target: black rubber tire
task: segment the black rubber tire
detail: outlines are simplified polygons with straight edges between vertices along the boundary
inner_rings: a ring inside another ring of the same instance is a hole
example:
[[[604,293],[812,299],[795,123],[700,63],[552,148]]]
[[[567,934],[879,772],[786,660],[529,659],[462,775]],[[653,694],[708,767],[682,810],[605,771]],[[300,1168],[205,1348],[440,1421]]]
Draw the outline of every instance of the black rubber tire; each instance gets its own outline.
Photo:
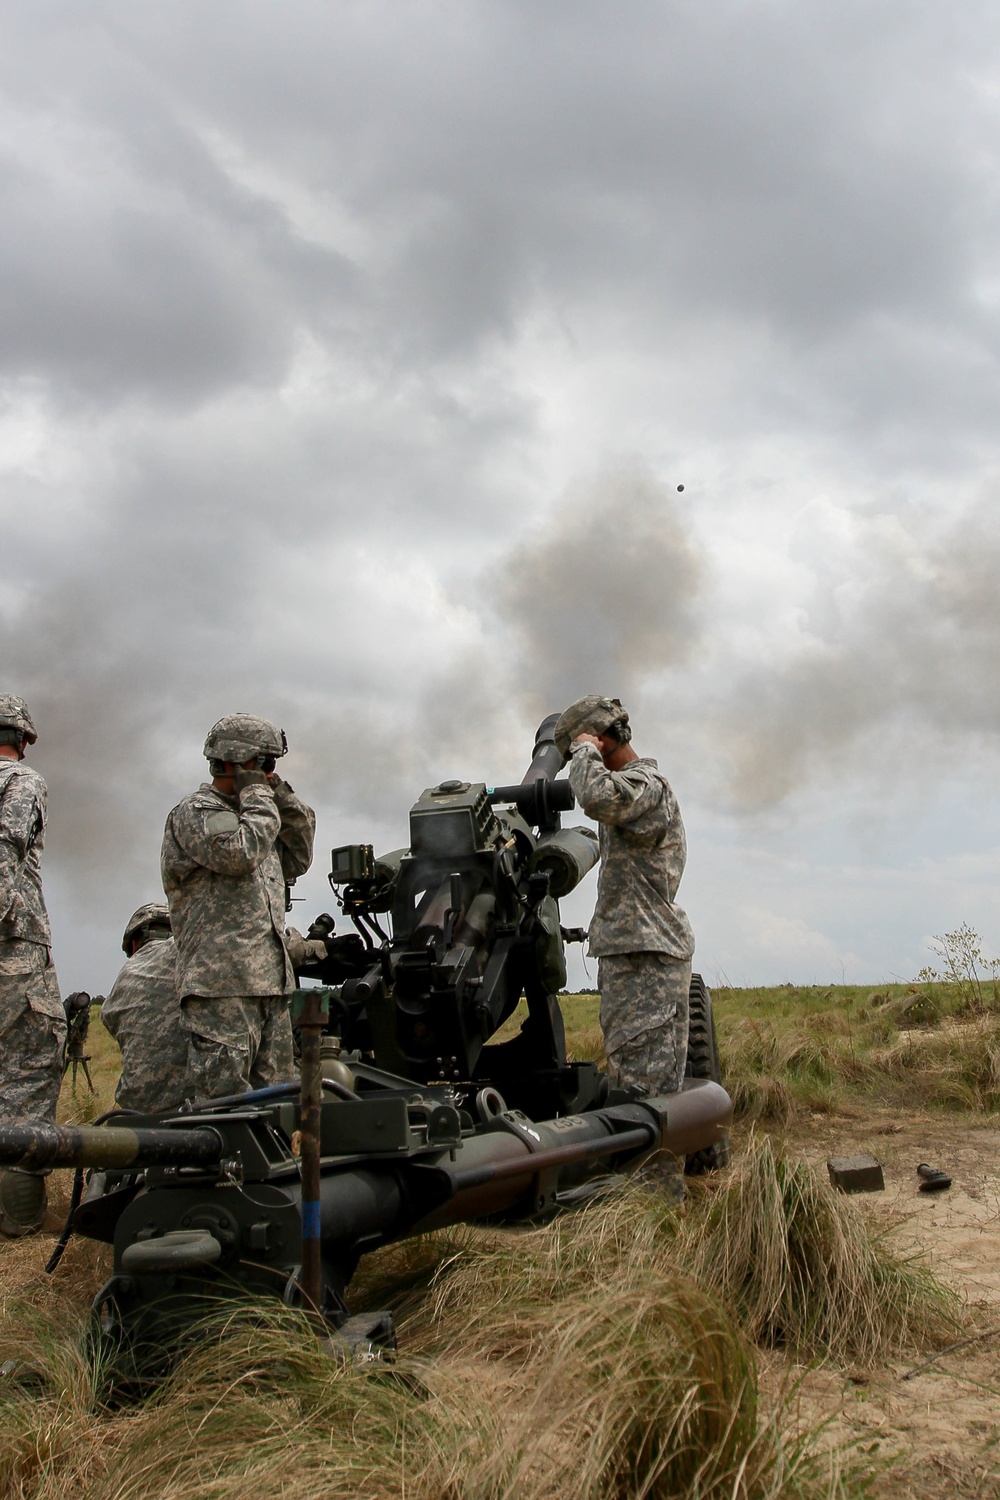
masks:
[[[691,1078],[707,1078],[722,1085],[723,1081],[718,1050],[711,995],[700,974],[692,973],[689,994],[689,1037],[685,1076]],[[727,1134],[713,1146],[689,1155],[685,1163],[685,1174],[695,1176],[718,1170],[729,1165],[730,1159],[729,1139]]]

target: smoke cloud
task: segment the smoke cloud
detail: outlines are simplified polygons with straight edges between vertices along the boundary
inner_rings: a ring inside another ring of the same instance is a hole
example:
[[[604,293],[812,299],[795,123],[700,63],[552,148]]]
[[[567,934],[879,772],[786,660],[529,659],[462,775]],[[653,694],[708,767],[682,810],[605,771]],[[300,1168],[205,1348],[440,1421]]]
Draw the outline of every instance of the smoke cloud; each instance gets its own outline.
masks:
[[[587,692],[600,692],[629,701],[649,678],[682,667],[690,660],[702,630],[698,607],[705,582],[706,565],[667,485],[648,469],[624,467],[574,491],[505,557],[494,575],[493,604],[517,655],[516,680],[525,687],[524,699],[535,714],[561,708]]]

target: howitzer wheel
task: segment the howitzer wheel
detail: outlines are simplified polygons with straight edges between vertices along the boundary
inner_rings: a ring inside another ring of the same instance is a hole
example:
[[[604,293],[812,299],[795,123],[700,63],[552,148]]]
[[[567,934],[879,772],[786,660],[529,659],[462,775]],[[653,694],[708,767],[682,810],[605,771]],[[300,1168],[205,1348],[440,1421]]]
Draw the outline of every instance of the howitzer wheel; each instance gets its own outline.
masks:
[[[711,995],[700,974],[692,973],[689,994],[689,1037],[685,1077],[707,1079],[723,1085],[722,1072],[719,1058]],[[685,1175],[701,1175],[726,1167],[731,1160],[728,1134],[712,1146],[691,1154],[685,1160]]]

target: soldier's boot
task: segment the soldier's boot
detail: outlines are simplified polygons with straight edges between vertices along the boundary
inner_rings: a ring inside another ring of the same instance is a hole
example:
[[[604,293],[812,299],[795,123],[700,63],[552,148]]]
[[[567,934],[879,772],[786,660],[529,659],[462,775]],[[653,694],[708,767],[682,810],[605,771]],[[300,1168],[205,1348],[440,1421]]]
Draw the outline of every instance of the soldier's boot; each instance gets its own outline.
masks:
[[[662,1151],[652,1155],[639,1169],[635,1177],[641,1184],[661,1194],[671,1203],[680,1204],[685,1199],[684,1159]]]
[[[45,1176],[15,1168],[0,1169],[0,1235],[11,1238],[16,1238],[39,1232],[44,1219],[47,1203]]]

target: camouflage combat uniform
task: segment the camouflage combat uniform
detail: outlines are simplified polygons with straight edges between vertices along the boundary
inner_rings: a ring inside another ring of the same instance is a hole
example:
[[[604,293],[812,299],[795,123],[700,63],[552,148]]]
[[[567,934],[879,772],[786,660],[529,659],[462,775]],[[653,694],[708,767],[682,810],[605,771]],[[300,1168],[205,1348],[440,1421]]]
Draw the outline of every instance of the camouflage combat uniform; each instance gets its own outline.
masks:
[[[176,1107],[195,1092],[188,1080],[188,1057],[190,1032],[183,1022],[177,987],[177,949],[172,937],[148,941],[127,959],[101,1009],[101,1020],[122,1051],[122,1072],[114,1097],[119,1107],[147,1112]]]
[[[237,797],[225,796],[207,783],[176,806],[167,818],[161,854],[161,871],[178,957],[178,986],[184,1022],[189,1031],[188,1076],[198,1097],[216,1097],[293,1078],[292,1036],[286,997],[296,984],[284,940],[285,883],[306,872],[311,862],[316,815],[277,777],[272,785],[247,785]]]
[[[44,780],[24,762],[0,758],[0,1121],[7,1123],[25,1119],[53,1121],[62,1079],[66,1021],[50,951],[51,934],[41,886],[39,856],[44,842],[47,796]]]
[[[620,1086],[634,1086],[646,1095],[675,1092],[683,1081],[687,1052],[689,991],[694,941],[688,917],[674,901],[686,860],[686,836],[674,793],[652,758],[637,758],[615,773],[605,768],[599,749],[589,743],[573,745],[568,777],[581,808],[599,823],[601,862],[597,903],[589,932],[589,950],[599,959],[600,1015],[610,1079]],[[680,1169],[667,1159],[665,1177],[679,1179]],[[679,1192],[683,1187],[678,1179],[671,1184]]]

